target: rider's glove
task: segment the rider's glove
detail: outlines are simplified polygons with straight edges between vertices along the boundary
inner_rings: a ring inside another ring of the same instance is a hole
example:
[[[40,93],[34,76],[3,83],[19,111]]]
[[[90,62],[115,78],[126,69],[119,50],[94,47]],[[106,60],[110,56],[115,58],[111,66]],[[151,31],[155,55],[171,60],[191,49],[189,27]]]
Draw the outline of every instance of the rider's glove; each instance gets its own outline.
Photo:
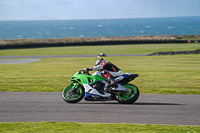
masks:
[[[89,71],[89,68],[84,68],[83,71],[87,71],[85,72]]]

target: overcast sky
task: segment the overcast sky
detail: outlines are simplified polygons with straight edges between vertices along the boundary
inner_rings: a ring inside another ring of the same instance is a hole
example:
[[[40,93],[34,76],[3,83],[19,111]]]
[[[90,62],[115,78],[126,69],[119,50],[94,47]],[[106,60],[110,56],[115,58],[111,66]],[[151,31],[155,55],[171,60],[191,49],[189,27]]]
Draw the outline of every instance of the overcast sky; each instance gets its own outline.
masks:
[[[165,17],[188,16],[200,16],[200,0],[0,0],[0,20],[61,20],[84,19],[102,19],[125,18],[142,18],[161,17]]]

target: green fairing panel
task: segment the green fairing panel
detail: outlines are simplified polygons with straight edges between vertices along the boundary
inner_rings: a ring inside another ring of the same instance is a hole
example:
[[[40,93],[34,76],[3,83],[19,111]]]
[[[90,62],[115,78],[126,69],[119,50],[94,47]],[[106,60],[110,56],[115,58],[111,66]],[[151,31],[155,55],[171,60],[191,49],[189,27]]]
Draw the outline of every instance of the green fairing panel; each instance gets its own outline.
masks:
[[[93,80],[93,81],[91,84],[95,83],[93,82],[101,81],[108,81],[108,80],[98,75],[95,75],[88,77]],[[90,77],[91,77],[92,78],[90,78]]]
[[[89,84],[88,78],[89,79],[93,80],[94,81],[90,84],[92,84],[97,81],[101,81],[106,80],[106,81],[108,80],[98,75],[90,75],[80,74],[76,73],[73,77],[73,78],[80,79],[82,83]]]

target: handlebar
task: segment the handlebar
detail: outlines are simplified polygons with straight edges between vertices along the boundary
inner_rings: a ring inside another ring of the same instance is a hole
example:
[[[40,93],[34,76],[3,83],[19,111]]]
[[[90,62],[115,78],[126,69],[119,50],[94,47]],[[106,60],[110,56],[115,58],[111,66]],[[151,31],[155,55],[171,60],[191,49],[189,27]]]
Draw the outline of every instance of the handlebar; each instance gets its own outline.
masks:
[[[90,75],[88,71],[82,70],[79,71],[81,75],[82,74]]]

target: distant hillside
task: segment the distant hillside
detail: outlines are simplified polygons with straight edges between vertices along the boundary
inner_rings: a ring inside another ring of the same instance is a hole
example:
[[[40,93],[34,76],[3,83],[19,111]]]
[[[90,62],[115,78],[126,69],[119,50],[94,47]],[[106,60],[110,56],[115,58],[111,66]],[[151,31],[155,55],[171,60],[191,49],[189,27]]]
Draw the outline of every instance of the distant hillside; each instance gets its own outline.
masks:
[[[6,48],[19,48],[38,47],[67,46],[71,46],[90,45],[107,45],[112,44],[110,45],[121,44],[132,44],[151,43],[187,43],[187,40],[191,40],[191,42],[200,41],[200,35],[187,35],[183,36],[173,35],[170,35],[166,36],[135,36],[115,37],[93,37],[89,38],[83,37],[71,37],[67,38],[47,39],[16,39],[4,40],[0,40],[0,47],[1,49]]]

